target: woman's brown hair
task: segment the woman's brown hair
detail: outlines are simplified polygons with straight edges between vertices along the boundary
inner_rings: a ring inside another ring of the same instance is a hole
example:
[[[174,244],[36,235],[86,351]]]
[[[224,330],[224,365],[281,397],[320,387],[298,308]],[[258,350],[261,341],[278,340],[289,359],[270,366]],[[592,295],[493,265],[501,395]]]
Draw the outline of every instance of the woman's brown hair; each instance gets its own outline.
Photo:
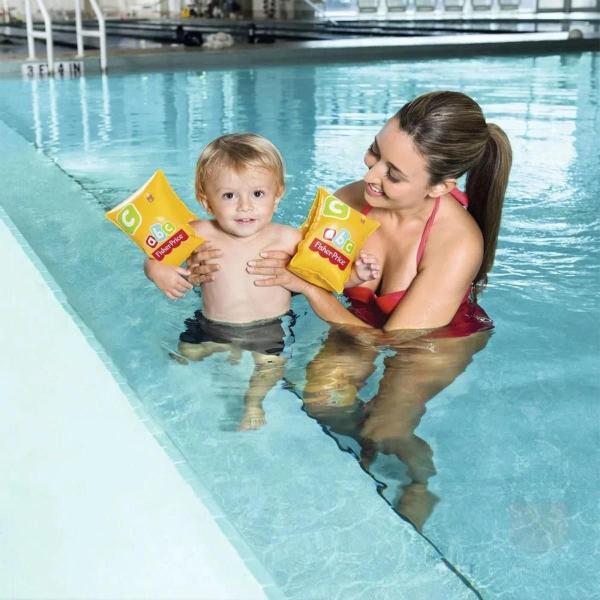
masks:
[[[512,161],[512,153],[509,141],[503,130],[495,124],[486,122],[480,107],[473,99],[463,93],[448,91],[425,93],[405,105],[394,117],[399,119],[400,128],[411,137],[416,149],[427,161],[431,185],[435,185],[447,179],[456,179],[466,173],[466,192],[469,199],[468,209],[482,231],[484,243],[483,260],[474,282],[476,294],[486,286],[488,273],[493,265],[497,243],[504,197]]]

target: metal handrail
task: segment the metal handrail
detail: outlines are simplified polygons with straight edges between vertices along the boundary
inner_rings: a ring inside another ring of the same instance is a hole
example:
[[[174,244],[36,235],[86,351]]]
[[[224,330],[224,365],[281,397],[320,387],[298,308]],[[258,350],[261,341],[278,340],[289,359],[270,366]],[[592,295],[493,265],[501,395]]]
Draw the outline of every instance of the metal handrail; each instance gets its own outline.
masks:
[[[337,22],[332,18],[327,16],[327,12],[325,6],[320,6],[316,4],[311,0],[303,0],[305,4],[312,8],[316,15],[322,18],[326,19],[326,21],[334,25],[337,25]]]
[[[54,59],[52,29],[52,23],[48,12],[44,4],[43,0],[36,0],[44,21],[44,31],[36,30],[33,27],[33,21],[30,0],[25,0],[26,24],[29,56],[28,60],[35,60],[35,39],[42,39],[46,41],[46,47],[48,70],[49,75],[54,75]]]
[[[83,29],[82,25],[81,10],[81,0],[75,0],[75,13],[76,27],[77,49],[77,57],[84,57],[84,48],[83,37],[95,37],[99,39],[100,51],[100,64],[102,73],[106,73],[107,69],[106,31],[105,20],[104,16],[96,0],[89,0],[98,22],[98,30]]]

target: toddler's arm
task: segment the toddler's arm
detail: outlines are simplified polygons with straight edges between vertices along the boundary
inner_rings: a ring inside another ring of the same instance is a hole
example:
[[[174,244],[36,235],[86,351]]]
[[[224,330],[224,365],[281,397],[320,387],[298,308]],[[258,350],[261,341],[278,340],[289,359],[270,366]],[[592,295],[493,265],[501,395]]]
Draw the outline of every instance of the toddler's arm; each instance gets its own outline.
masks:
[[[377,279],[380,277],[381,267],[375,256],[361,251],[353,266],[351,276],[345,285],[345,289],[356,286],[368,281]]]
[[[171,300],[176,300],[184,296],[193,286],[185,277],[190,276],[190,271],[184,268],[163,264],[151,259],[146,259],[144,266],[144,271],[147,277]]]

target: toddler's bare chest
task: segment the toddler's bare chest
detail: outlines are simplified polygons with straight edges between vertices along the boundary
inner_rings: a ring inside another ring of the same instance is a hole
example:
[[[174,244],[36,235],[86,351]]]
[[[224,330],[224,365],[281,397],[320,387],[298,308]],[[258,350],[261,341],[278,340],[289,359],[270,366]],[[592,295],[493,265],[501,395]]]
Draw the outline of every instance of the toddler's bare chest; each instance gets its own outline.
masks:
[[[254,285],[255,280],[261,277],[247,273],[247,265],[249,261],[259,258],[260,252],[269,247],[269,241],[257,241],[256,243],[221,245],[220,247],[223,252],[223,256],[219,258],[220,269],[217,274],[217,278],[212,286],[214,292],[220,293],[225,292],[229,295],[234,295],[240,298],[253,299],[260,302],[262,298],[268,299],[273,293],[273,288],[262,288]]]

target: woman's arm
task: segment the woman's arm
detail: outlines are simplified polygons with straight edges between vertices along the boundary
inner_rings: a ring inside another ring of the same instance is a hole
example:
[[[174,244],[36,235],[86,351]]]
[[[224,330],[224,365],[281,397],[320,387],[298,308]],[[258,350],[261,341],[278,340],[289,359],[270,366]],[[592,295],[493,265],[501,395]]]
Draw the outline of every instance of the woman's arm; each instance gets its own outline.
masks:
[[[281,251],[265,251],[260,254],[260,259],[249,261],[247,271],[252,274],[268,276],[264,279],[256,280],[254,284],[260,287],[281,286],[294,293],[301,293],[306,297],[315,313],[323,320],[332,323],[365,327],[371,327],[351,313],[329,292],[304,280],[287,270],[286,266],[291,258],[291,254]]]
[[[261,258],[248,263],[247,272],[259,275],[268,275],[266,279],[256,280],[255,286],[281,286],[295,293],[301,293],[306,297],[314,312],[323,320],[332,324],[361,328],[361,332],[355,329],[352,333],[355,337],[364,338],[366,343],[382,343],[380,332],[354,315],[341,304],[336,297],[329,292],[298,277],[285,268],[290,258],[286,252],[271,251],[261,253]],[[409,292],[383,328],[384,332],[394,332],[384,340],[389,345],[399,348],[407,344],[411,345],[415,339],[425,335],[430,330],[448,323],[454,315],[469,285],[459,286],[455,286],[457,290],[456,297],[446,321],[440,321],[436,311],[439,307],[430,314],[430,318],[422,318],[418,305],[422,301],[411,285],[411,305],[407,310],[399,311],[409,294]],[[432,272],[420,275],[419,287],[424,286],[428,294]],[[431,321],[431,317],[438,319],[437,324]]]
[[[389,318],[383,328],[385,332],[403,330],[401,339],[410,339],[423,334],[423,330],[429,330],[447,325],[456,313],[479,268],[482,252],[480,236],[465,235],[458,244],[455,239],[441,238],[428,247],[427,254],[422,260],[420,269],[401,302]],[[249,263],[248,272],[269,277],[254,283],[259,286],[269,286],[280,285],[291,291],[304,294],[316,314],[322,319],[330,323],[372,328],[351,313],[330,293],[301,279],[287,270],[286,266],[291,256],[284,252],[261,252],[261,258]]]
[[[322,288],[307,283],[306,289],[302,292],[307,299],[313,310],[321,319],[330,323],[344,325],[348,325],[372,329],[372,326],[366,323],[354,315],[342,305],[336,297]]]
[[[304,294],[315,314],[323,320],[333,325],[339,325],[345,327],[352,337],[370,347],[379,344],[384,344],[398,349],[407,347],[414,348],[416,339],[428,333],[434,327],[430,326],[419,326],[402,328],[398,327],[389,328],[384,325],[383,332],[388,332],[393,329],[390,335],[382,335],[382,331],[361,320],[344,307],[333,294],[319,287],[307,282],[281,267],[276,268],[270,267],[269,271],[275,276],[254,283],[259,286],[280,285],[293,292]]]

